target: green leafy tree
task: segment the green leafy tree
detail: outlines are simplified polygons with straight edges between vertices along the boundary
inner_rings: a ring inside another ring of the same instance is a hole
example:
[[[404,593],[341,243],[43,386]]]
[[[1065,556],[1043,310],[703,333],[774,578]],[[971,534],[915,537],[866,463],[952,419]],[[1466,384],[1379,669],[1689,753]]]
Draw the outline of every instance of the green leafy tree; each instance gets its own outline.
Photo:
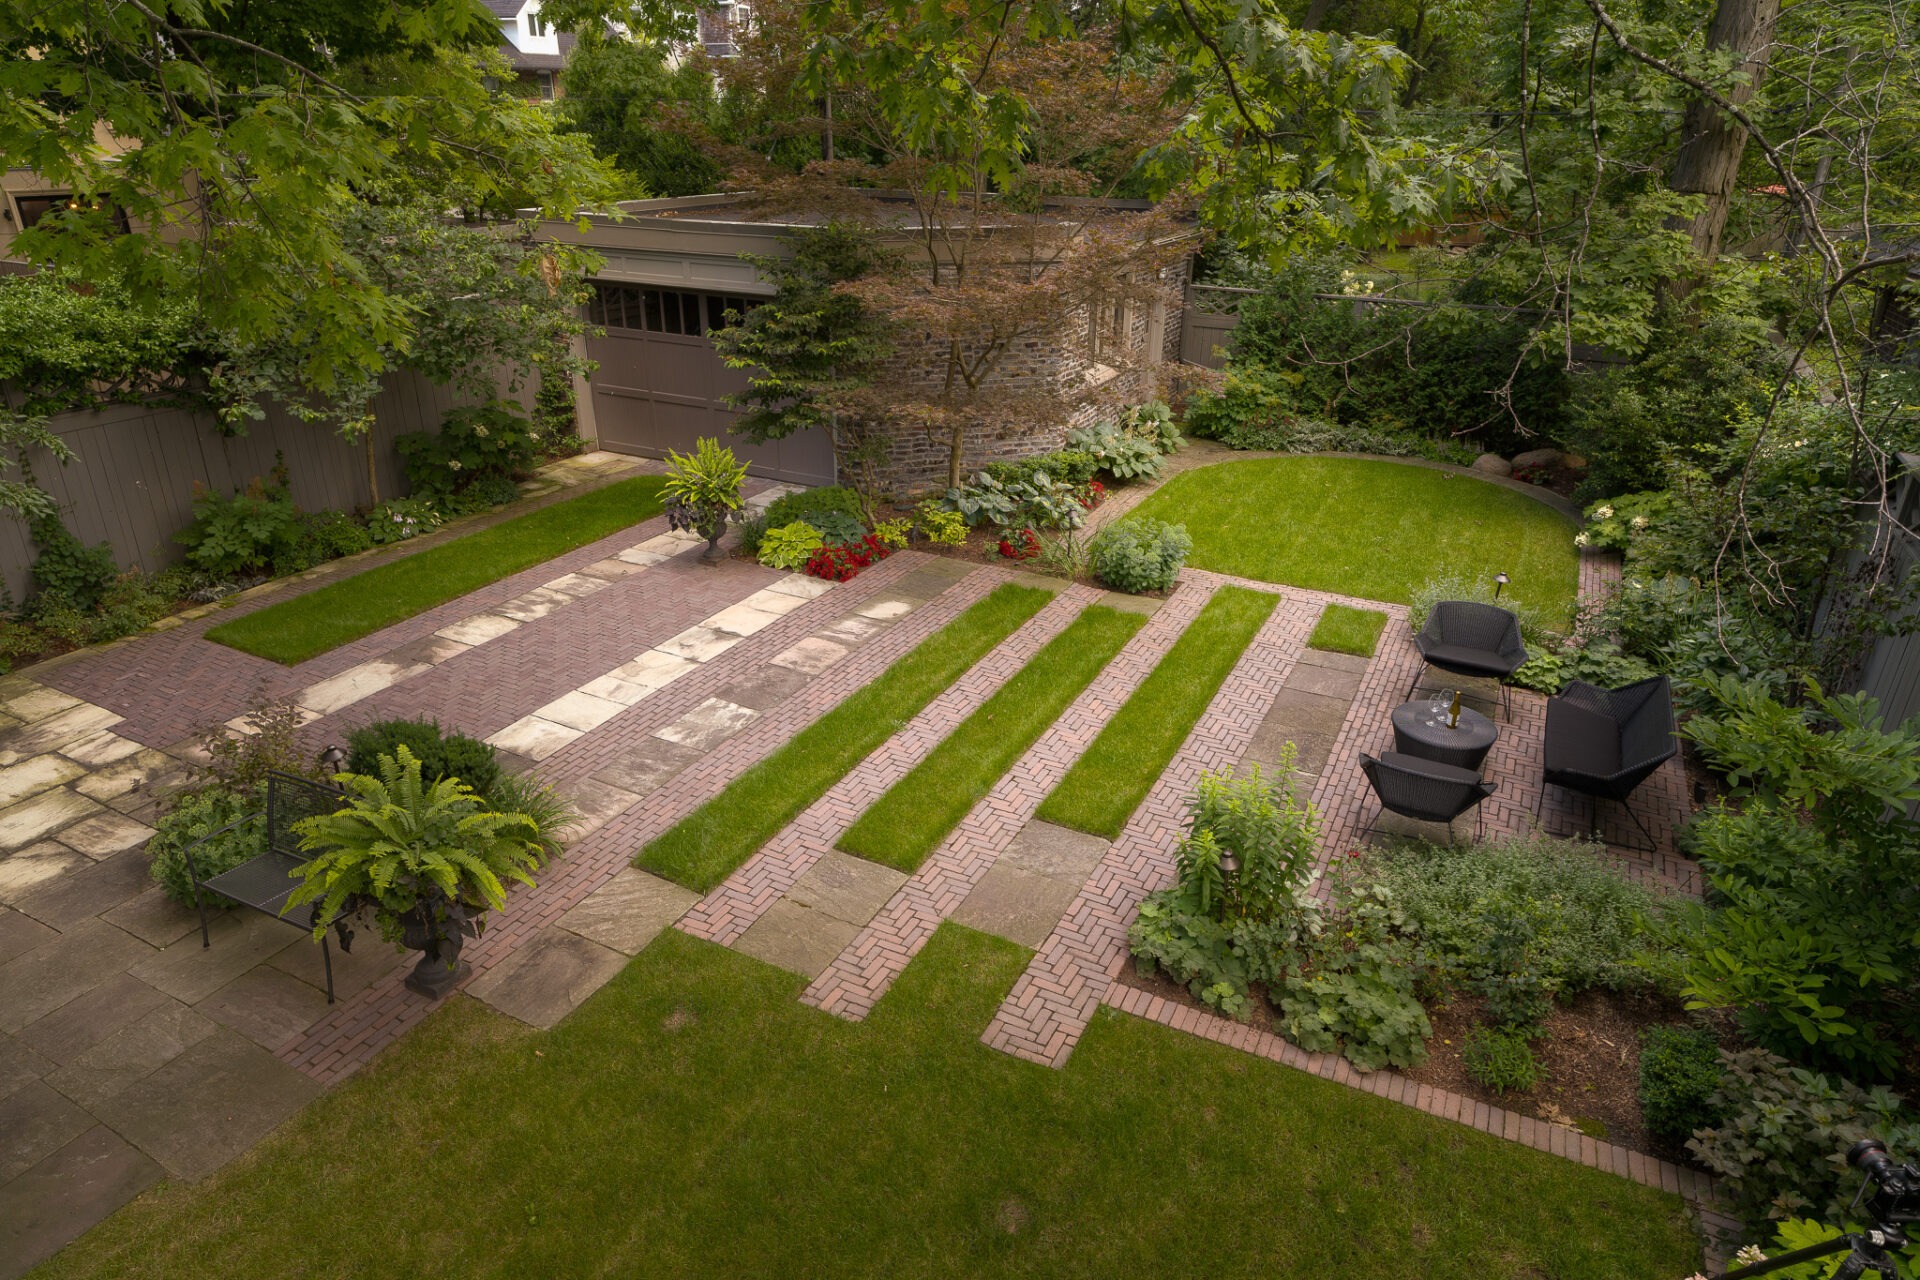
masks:
[[[566,66],[566,95],[556,105],[566,131],[588,136],[599,154],[614,161],[640,184],[629,196],[682,196],[718,191],[726,174],[715,154],[711,129],[719,109],[712,72],[705,58],[691,55],[670,69],[665,46],[600,33],[592,28],[582,36]]]

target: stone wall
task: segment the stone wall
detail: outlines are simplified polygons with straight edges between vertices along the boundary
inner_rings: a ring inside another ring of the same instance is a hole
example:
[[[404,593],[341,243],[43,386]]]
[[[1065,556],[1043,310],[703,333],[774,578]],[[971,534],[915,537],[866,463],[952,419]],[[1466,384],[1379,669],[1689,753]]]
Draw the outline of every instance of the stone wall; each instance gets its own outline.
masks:
[[[1188,265],[1184,263],[1163,273],[1164,300],[1157,351],[1148,350],[1155,327],[1154,307],[1130,306],[1121,340],[1129,369],[1100,371],[1087,358],[1085,310],[1068,317],[1054,334],[1024,339],[1001,359],[989,384],[993,389],[1070,400],[1085,397],[1065,421],[1007,427],[968,427],[961,473],[969,476],[991,462],[1013,460],[1061,449],[1067,432],[1109,416],[1115,407],[1151,397],[1155,380],[1153,366],[1178,360]],[[878,487],[899,498],[942,492],[948,483],[950,438],[946,428],[903,421],[888,424],[885,459],[878,466]],[[875,384],[920,399],[935,399],[944,387],[942,355],[928,334],[916,342],[897,340],[895,354]],[[1088,380],[1098,380],[1089,395]]]

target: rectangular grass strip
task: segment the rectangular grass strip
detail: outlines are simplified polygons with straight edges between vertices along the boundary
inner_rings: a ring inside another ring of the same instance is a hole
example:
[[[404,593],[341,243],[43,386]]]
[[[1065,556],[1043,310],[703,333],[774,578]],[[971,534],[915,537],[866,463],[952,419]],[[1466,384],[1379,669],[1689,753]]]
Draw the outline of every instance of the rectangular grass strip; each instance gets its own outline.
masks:
[[[331,584],[209,629],[207,638],[251,654],[288,665],[297,664],[661,513],[663,477],[645,476],[621,481]]]
[[[1036,811],[1039,819],[1112,839],[1117,837],[1191,730],[1242,653],[1279,601],[1278,595],[1225,586],[1216,594]]]
[[[1359,609],[1330,603],[1323,611],[1307,643],[1309,648],[1367,658],[1374,657],[1379,637],[1387,621],[1387,614],[1378,610]]]
[[[923,761],[879,798],[841,837],[838,848],[911,874],[1099,672],[1147,620],[1143,614],[1097,606],[1088,608],[947,736]]]
[[[1052,597],[1052,591],[1008,584],[996,589],[765,759],[736,778],[725,790],[648,844],[636,859],[638,866],[702,893],[712,889],[985,655],[1042,608]]]

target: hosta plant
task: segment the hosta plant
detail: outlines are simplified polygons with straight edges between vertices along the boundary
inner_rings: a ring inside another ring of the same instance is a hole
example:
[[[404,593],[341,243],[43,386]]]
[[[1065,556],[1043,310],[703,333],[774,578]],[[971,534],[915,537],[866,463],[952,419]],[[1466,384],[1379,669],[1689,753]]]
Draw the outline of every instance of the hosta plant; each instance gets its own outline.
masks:
[[[778,528],[767,530],[760,539],[758,558],[761,564],[773,568],[791,571],[801,570],[823,542],[819,531],[801,520]]]

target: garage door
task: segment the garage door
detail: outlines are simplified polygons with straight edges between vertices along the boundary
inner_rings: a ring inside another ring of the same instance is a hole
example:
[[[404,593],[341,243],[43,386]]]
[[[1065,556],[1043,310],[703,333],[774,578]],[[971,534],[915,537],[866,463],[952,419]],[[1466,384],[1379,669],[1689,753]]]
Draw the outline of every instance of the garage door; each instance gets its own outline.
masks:
[[[591,381],[600,448],[658,458],[670,450],[691,453],[699,437],[712,435],[731,447],[755,475],[809,484],[832,484],[835,470],[831,443],[824,431],[812,430],[760,445],[728,431],[737,414],[722,398],[746,388],[746,374],[725,366],[705,334],[723,324],[727,310],[745,311],[753,301],[739,296],[596,282],[588,319],[607,334],[587,342],[588,355],[601,366]]]

